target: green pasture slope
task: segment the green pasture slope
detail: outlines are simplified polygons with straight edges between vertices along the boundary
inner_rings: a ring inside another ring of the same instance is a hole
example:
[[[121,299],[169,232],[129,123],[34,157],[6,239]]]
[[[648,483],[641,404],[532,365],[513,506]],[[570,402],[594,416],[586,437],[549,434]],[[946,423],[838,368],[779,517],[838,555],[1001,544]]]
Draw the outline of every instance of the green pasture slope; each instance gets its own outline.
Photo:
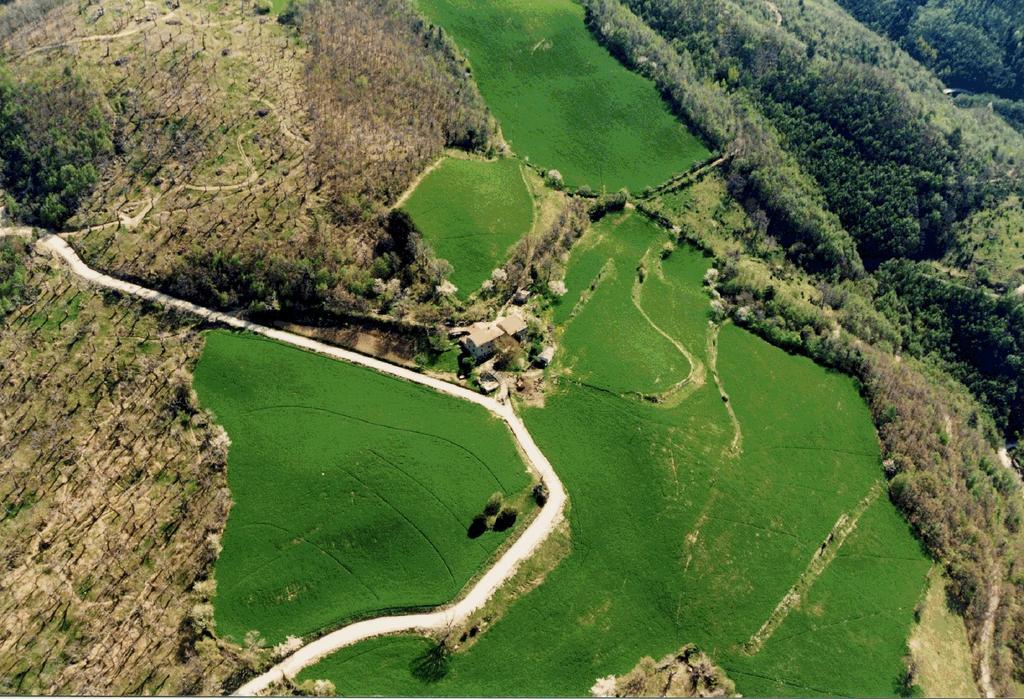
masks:
[[[580,303],[577,288],[560,300],[559,312],[570,303],[574,303],[574,318],[565,331],[563,342],[566,354],[570,357],[573,378],[588,385],[619,392],[634,391],[647,394],[661,392],[685,378],[691,366],[668,339],[653,331],[633,305],[632,296],[638,274],[636,268],[652,243],[650,225],[641,217],[609,218],[597,229],[594,242],[582,254],[586,276],[570,275],[566,284],[584,288],[584,300]],[[587,279],[599,263],[598,273]],[[613,336],[616,342],[607,342]]]
[[[420,11],[451,34],[468,59],[482,94],[502,125],[503,133],[517,154],[544,168],[557,168],[571,187],[586,184],[599,191],[602,187],[612,191],[625,187],[635,192],[661,182],[709,155],[705,147],[674,118],[651,82],[624,68],[587,32],[582,7],[571,0],[417,0]]]
[[[666,235],[634,214],[605,219],[586,236],[571,258],[565,307],[557,309],[565,330],[563,360],[569,369],[543,407],[525,410],[527,425],[564,480],[571,499],[572,550],[538,587],[519,600],[465,652],[454,653],[447,676],[427,685],[409,671],[427,642],[410,636],[374,640],[340,651],[301,673],[300,679],[330,678],[341,694],[587,695],[598,677],[626,672],[644,655],[659,657],[695,641],[728,671],[742,694],[893,694],[916,604],[930,564],[881,489],[879,451],[868,411],[849,378],[788,354],[729,324],[720,330],[716,365],[742,430],[742,450],[732,451],[733,426],[711,375],[713,353],[708,352],[707,298],[700,285],[709,262],[693,249],[679,248],[663,263],[657,255]],[[657,347],[664,338],[630,304],[635,293],[657,328],[684,346],[707,370],[707,381],[678,400],[654,404],[633,396],[663,374],[669,381],[690,371],[663,346],[640,363],[622,363],[615,381],[608,357],[623,355],[619,343]],[[827,567],[810,581],[800,603],[783,616],[757,652],[743,649],[802,574],[841,516],[858,514],[856,525]],[[574,299],[604,265],[614,258],[615,276],[602,276],[586,303]],[[634,270],[646,259],[643,284]]]
[[[403,208],[411,217],[438,257],[448,260],[454,269],[449,279],[458,289],[458,295],[464,298],[477,289],[504,260],[510,247],[531,229],[533,217],[533,201],[522,175],[521,166],[515,158],[484,161],[449,157],[423,179]]]
[[[467,527],[492,493],[519,494],[529,485],[529,477],[505,425],[482,408],[397,379],[249,335],[210,331],[193,383],[203,406],[212,410],[232,440],[228,464],[228,479],[233,501],[216,570],[215,617],[219,634],[241,641],[249,630],[258,630],[269,643],[326,629],[356,616],[416,605],[432,606],[449,601],[486,562],[507,534],[487,533],[476,539],[467,538]]]

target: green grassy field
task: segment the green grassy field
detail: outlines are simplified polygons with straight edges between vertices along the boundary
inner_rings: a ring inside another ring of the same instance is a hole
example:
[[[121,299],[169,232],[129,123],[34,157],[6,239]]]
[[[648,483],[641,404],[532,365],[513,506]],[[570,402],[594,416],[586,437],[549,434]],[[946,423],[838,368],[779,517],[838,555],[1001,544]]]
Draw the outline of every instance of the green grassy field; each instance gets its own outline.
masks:
[[[449,602],[488,559],[507,534],[488,532],[476,539],[467,537],[467,527],[493,492],[520,496],[530,480],[506,426],[480,407],[389,377],[252,336],[216,331],[208,334],[202,358],[195,371],[195,386],[203,406],[212,410],[232,439],[227,476],[233,501],[216,570],[215,617],[219,634],[241,640],[249,630],[258,630],[269,643],[335,626],[345,620],[380,610]]]
[[[403,208],[408,212],[426,240],[432,245],[438,257],[448,260],[454,267],[449,279],[458,289],[458,295],[464,298],[477,289],[504,260],[509,248],[531,229],[533,217],[533,202],[522,176],[520,163],[514,159],[483,161],[449,157],[424,178]]]
[[[563,336],[565,353],[573,358],[571,364],[573,378],[590,385],[618,392],[656,393],[667,389],[687,376],[690,366],[686,359],[670,341],[659,334],[635,308],[632,299],[633,288],[639,283],[637,267],[648,249],[667,240],[664,233],[637,216],[607,216],[595,227],[594,234],[599,240],[583,253],[585,273],[581,276],[572,273],[568,282],[578,289],[584,285],[589,294],[585,302],[577,306],[576,314]],[[596,285],[585,281],[596,267],[602,271]],[[574,301],[569,293],[561,299],[560,309]]]
[[[983,210],[971,216],[961,225],[959,235],[963,243],[959,248],[970,250],[969,267],[973,267],[985,279],[993,283],[1005,284],[1011,291],[1024,284],[1024,207],[1020,196],[1013,194],[997,207]],[[959,260],[951,260],[955,264]]]
[[[569,186],[587,184],[596,189],[607,187],[611,192],[625,186],[634,192],[661,182],[709,155],[707,149],[672,116],[651,82],[627,70],[591,37],[583,22],[583,7],[570,0],[418,0],[418,8],[431,20],[448,30],[468,58],[481,92],[500,121],[504,135],[517,153],[542,167],[559,169]]]
[[[917,682],[926,697],[979,697],[971,670],[971,650],[963,618],[950,609],[945,590],[948,580],[937,565],[931,572],[929,589],[921,603],[920,623],[916,626],[908,644],[917,668]],[[1022,695],[1018,689],[1017,697]]]
[[[626,328],[642,330],[630,303],[633,284],[602,282],[580,311],[566,320],[564,361],[573,369],[541,407],[525,410],[526,423],[565,481],[571,500],[572,550],[539,587],[521,598],[465,652],[455,653],[447,677],[426,685],[409,673],[424,641],[407,637],[381,639],[341,651],[302,673],[300,679],[329,677],[343,694],[586,695],[597,678],[628,671],[643,656],[661,657],[688,642],[697,642],[728,672],[742,694],[892,694],[901,669],[906,639],[930,563],[882,491],[878,447],[868,412],[850,379],[788,354],[731,325],[720,330],[716,365],[742,429],[742,451],[730,450],[735,430],[711,379],[677,403],[653,404],[627,395],[651,380],[652,368],[622,363],[614,390],[582,384],[578,322],[605,326],[603,339],[587,333],[590,353],[619,343]],[[628,274],[645,258],[648,269],[639,295],[643,309],[667,334],[713,368],[708,351],[707,299],[699,284],[709,262],[694,250],[680,248],[662,263],[657,258],[664,234],[638,218],[626,216],[604,222],[585,237],[570,261],[569,278],[589,279],[614,247],[616,268]],[[744,649],[792,588],[801,590],[800,601],[781,615],[755,652]],[[816,550],[843,521],[846,535],[824,568],[808,575]]]

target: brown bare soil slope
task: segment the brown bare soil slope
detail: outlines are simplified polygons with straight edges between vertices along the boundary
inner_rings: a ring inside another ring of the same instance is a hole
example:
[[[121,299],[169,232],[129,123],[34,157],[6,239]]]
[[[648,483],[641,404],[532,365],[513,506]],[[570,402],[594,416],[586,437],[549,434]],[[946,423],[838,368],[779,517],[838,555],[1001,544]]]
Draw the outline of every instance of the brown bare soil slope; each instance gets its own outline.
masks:
[[[220,431],[196,410],[189,375],[202,343],[190,322],[85,287],[56,261],[25,255],[27,298],[0,321],[0,558],[0,693],[220,693],[223,684],[252,654],[216,643],[203,629],[205,604],[212,589],[205,579],[216,556],[229,501],[224,472],[226,445]]]
[[[92,196],[68,224],[74,246],[91,266],[213,306],[257,310],[386,310],[407,295],[413,303],[432,291],[435,279],[422,280],[429,258],[403,230],[396,241],[389,233],[388,208],[423,166],[440,155],[447,143],[479,148],[489,140],[490,118],[454,52],[442,35],[430,34],[405,6],[389,0],[360,0],[342,4],[317,0],[298,13],[298,27],[282,24],[246,3],[181,1],[101,0],[87,5],[63,4],[0,40],[0,57],[17,76],[64,68],[92,83],[112,124],[115,149]],[[17,0],[0,9],[0,20],[23,5],[38,0]]]

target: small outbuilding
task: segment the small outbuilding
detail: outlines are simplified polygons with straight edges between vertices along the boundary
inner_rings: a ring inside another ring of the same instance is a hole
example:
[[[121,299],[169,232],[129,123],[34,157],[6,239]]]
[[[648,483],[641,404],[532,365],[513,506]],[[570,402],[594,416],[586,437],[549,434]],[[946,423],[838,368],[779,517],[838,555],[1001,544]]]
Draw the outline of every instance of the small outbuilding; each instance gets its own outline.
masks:
[[[520,289],[515,292],[512,298],[512,303],[521,306],[527,303],[532,293],[526,289]]]
[[[480,386],[486,393],[491,393],[497,390],[501,387],[501,383],[496,375],[493,372],[487,371],[481,373],[478,378]]]
[[[546,367],[551,363],[556,349],[552,346],[547,346],[535,357],[535,364],[540,367]]]

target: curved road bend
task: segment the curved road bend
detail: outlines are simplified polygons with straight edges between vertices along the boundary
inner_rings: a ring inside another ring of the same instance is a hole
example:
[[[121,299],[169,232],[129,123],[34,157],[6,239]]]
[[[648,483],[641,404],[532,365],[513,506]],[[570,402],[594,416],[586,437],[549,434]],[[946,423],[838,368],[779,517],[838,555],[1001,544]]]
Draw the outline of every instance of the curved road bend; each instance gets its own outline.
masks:
[[[236,695],[252,696],[266,690],[274,682],[294,677],[302,670],[335,651],[369,638],[398,632],[442,630],[458,624],[483,606],[549,536],[563,519],[567,495],[557,474],[511,406],[457,385],[370,357],[319,342],[302,336],[243,320],[232,315],[216,311],[128,282],[105,275],[87,266],[64,239],[50,233],[39,239],[37,246],[61,257],[76,275],[94,284],[197,315],[211,322],[259,334],[280,342],[422,385],[457,398],[481,405],[507,424],[531,466],[549,488],[549,499],[538,515],[498,560],[461,599],[428,613],[380,617],[353,623],[307,644],[264,673],[239,688]]]

